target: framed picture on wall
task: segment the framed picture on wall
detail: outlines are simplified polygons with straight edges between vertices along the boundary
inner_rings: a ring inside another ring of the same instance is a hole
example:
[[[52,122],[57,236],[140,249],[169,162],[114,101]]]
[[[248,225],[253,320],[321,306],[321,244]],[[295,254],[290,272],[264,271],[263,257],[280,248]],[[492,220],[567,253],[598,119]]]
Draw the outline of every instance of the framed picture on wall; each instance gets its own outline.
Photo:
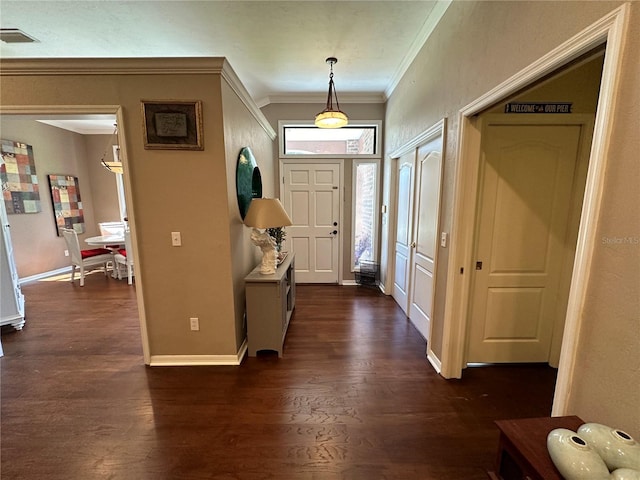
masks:
[[[36,213],[41,211],[40,193],[33,152],[33,146],[8,140],[2,140],[0,150],[0,177],[2,185],[3,200],[5,203],[6,213],[11,214]]]
[[[142,108],[144,139],[144,149],[183,150],[203,150],[202,117],[202,101],[164,101],[142,100]]]
[[[75,230],[78,233],[84,233],[84,221],[82,201],[81,201],[78,178],[73,176],[52,174],[48,176],[54,213],[54,218],[56,225],[58,236],[61,236],[60,228],[67,228]]]

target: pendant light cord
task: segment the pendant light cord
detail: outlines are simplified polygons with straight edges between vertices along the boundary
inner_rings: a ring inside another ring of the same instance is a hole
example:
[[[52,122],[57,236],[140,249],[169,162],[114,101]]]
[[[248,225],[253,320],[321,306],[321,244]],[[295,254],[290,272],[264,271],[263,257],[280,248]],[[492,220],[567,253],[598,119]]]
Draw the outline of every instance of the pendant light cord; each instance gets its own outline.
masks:
[[[333,66],[334,62],[329,62],[330,64],[329,86],[327,102],[327,109],[333,110],[333,99],[335,96],[335,99],[337,110],[340,110],[339,102],[337,96],[333,79],[334,74],[333,71]]]

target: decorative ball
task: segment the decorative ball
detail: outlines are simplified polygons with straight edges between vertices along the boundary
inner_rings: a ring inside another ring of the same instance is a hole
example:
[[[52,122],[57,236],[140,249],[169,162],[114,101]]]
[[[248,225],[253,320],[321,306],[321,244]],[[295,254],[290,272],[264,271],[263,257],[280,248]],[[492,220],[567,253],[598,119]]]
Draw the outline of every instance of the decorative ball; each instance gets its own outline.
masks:
[[[610,473],[604,461],[594,449],[588,444],[586,440],[580,437],[577,433],[567,429],[560,428],[551,431],[547,437],[547,448],[554,464],[563,477],[567,480],[606,480],[610,479]]]
[[[596,423],[585,423],[578,430],[578,434],[587,441],[590,446],[597,452],[604,461],[610,470],[623,469],[629,469],[640,471],[640,444],[624,431],[600,424]]]

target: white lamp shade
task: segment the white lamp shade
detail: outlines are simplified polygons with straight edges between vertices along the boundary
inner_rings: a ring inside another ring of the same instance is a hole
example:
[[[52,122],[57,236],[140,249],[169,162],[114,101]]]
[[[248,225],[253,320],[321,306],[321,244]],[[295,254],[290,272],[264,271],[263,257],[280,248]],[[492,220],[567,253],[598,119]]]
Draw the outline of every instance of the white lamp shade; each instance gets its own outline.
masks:
[[[292,222],[278,199],[260,198],[254,198],[250,203],[247,213],[244,220],[245,225],[256,228],[272,228],[292,225]]]

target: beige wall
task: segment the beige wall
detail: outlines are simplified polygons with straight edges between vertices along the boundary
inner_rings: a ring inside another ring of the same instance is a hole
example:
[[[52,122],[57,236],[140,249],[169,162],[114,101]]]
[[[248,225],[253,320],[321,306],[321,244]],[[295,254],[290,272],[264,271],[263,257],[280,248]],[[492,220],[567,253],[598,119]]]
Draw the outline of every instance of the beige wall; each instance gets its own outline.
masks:
[[[352,159],[346,158],[344,164],[344,176],[343,183],[345,188],[344,193],[345,197],[341,230],[344,256],[342,274],[342,279],[354,281],[355,277],[350,268],[351,233],[352,177]],[[281,104],[269,104],[261,109],[274,129],[277,131],[279,121],[292,121],[300,120],[309,121],[314,119],[315,115],[323,109],[325,105],[317,104]],[[352,104],[341,104],[341,108],[348,116],[351,122],[364,121],[383,121],[385,109],[384,104],[378,103],[366,104],[354,103]],[[279,157],[278,142],[274,142],[273,150],[275,159]],[[380,139],[380,148],[384,149],[384,141]],[[278,183],[276,187],[277,196],[280,195]],[[277,161],[274,168],[278,168]]]
[[[230,203],[230,155],[239,145],[225,144],[221,98],[228,98],[218,75],[193,74],[153,75],[142,72],[136,75],[52,75],[14,76],[2,74],[1,92],[3,105],[122,105],[137,238],[140,252],[151,354],[234,354],[237,348],[237,299],[232,290],[241,275],[231,265],[248,263],[230,243],[241,234],[229,232],[234,221]],[[614,425],[640,437],[640,370],[638,314],[639,269],[639,175],[638,167],[640,103],[640,4],[631,2],[623,74],[617,90],[616,112],[601,214],[597,229],[603,241],[594,258],[580,336],[580,348],[569,398],[569,410],[587,420]],[[458,111],[613,9],[622,2],[467,2],[453,2],[435,31],[405,75],[387,103],[385,152],[390,153],[446,116],[448,120],[444,177],[442,230],[451,231],[454,169],[457,161]],[[203,99],[204,107],[205,150],[201,152],[153,151],[143,150],[139,101],[143,99]],[[263,110],[277,128],[277,119],[312,118],[319,109],[302,105],[270,106]],[[182,231],[184,247],[170,247],[169,231]],[[188,317],[200,316],[201,330],[197,335],[188,331]],[[438,279],[438,301],[442,301],[444,283]],[[359,116],[343,106],[350,115],[371,120],[375,115]],[[389,188],[386,184],[384,204],[389,204]],[[440,259],[446,263],[448,251],[441,251]],[[387,180],[391,164],[386,163]]]
[[[274,132],[269,133],[259,124],[255,120],[232,89],[224,82],[222,88],[225,147],[227,163],[227,194],[229,225],[231,241],[231,267],[233,279],[234,302],[236,329],[236,341],[238,349],[246,337],[246,324],[244,320],[245,306],[245,293],[244,278],[261,260],[261,250],[250,241],[251,228],[244,226],[237,203],[236,186],[236,177],[237,159],[242,148],[247,146],[251,149],[261,173],[263,188],[263,198],[274,198],[276,163],[273,154]]]
[[[23,76],[7,74],[11,61],[3,60],[1,91],[3,106],[48,105],[122,106],[123,123],[119,126],[131,187],[132,200],[129,215],[135,226],[134,232],[140,261],[136,275],[139,289],[142,285],[150,355],[237,355],[236,318],[231,265],[244,260],[231,258],[226,153],[224,139],[220,69],[224,59],[162,59],[161,69],[172,73],[158,75],[157,61],[153,59],[131,60],[99,59],[100,67],[116,69],[117,74],[91,74],[91,61],[79,60],[57,61],[32,61],[53,71],[82,71],[77,74],[39,74]],[[140,99],[167,100],[203,100],[204,151],[144,150]],[[171,247],[171,231],[182,232],[182,247]],[[192,332],[189,328],[189,317],[200,318],[200,332]],[[178,74],[184,64],[189,66],[189,74]]]
[[[87,148],[87,155],[84,161],[87,163],[90,176],[90,188],[94,203],[95,223],[105,222],[120,221],[120,214],[116,179],[117,175],[109,171],[102,166],[101,160],[105,154],[105,161],[113,161],[113,145],[117,144],[117,140],[111,135],[84,135]]]
[[[64,174],[78,177],[85,222],[85,233],[78,236],[80,240],[98,234],[98,222],[119,219],[119,213],[115,180],[115,175],[105,170],[100,164],[100,159],[110,136],[97,135],[93,136],[82,135],[47,125],[36,121],[29,116],[4,115],[0,117],[0,129],[3,139],[22,142],[33,146],[36,171],[38,178],[42,211],[38,213],[14,215],[9,216],[16,263],[20,279],[69,266],[69,258],[64,256],[65,244],[63,238],[57,236],[48,181],[48,174]]]
[[[616,113],[608,155],[609,161],[605,181],[601,214],[597,226],[597,237],[600,243],[592,265],[587,299],[585,307],[570,401],[571,410],[582,416],[611,425],[619,425],[637,439],[640,438],[640,164],[640,62],[637,55],[640,50],[640,3],[632,2],[626,47],[622,61],[624,71],[617,90]]]
[[[454,193],[453,185],[458,145],[458,113],[460,109],[498,85],[609,12],[623,2],[453,2],[429,40],[404,76],[387,104],[386,129],[386,153],[393,151],[444,117],[448,118],[443,196],[442,231],[451,231]],[[640,4],[632,3],[623,64],[624,74],[617,91],[615,120],[604,194],[602,215],[597,227],[603,238],[632,238],[629,243],[603,245],[596,251],[580,338],[580,348],[569,398],[569,411],[589,421],[596,421],[626,429],[637,437],[640,432],[640,374],[638,298],[640,253],[638,207],[639,203],[638,132],[640,128],[640,69],[637,54],[640,49]],[[441,337],[432,339],[440,355],[442,348],[442,309],[446,279],[438,276],[434,329]],[[439,260],[448,261],[448,249],[440,249]],[[385,202],[389,201],[389,185],[385,185]],[[389,260],[383,257],[383,272]],[[387,164],[387,179],[391,169]]]
[[[518,94],[501,102],[488,112],[495,113],[503,113],[505,104],[509,102],[572,102],[571,113],[580,113],[595,114],[596,111],[604,58],[604,52],[599,52],[581,62],[579,62],[533,86]]]

